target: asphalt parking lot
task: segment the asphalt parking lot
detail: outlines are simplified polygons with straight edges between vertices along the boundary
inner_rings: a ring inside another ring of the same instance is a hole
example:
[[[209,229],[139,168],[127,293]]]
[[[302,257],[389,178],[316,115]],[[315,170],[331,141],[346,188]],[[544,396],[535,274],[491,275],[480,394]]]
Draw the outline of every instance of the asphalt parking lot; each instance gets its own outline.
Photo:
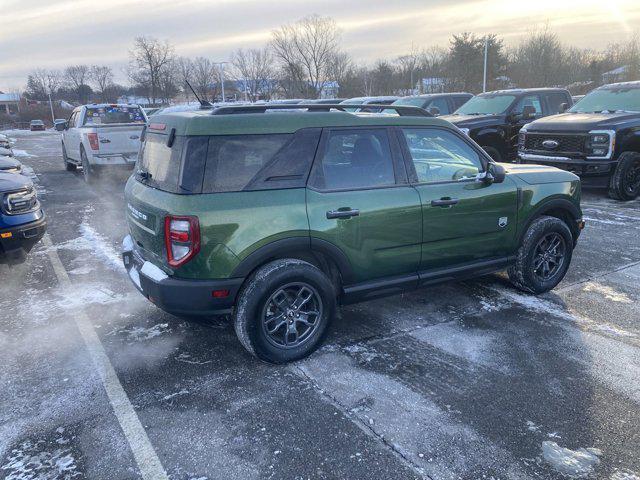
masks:
[[[535,298],[513,290],[501,275],[441,286],[343,308],[324,347],[306,360],[289,366],[269,366],[249,356],[237,341],[230,323],[224,318],[195,322],[167,315],[145,300],[131,285],[120,263],[119,244],[125,233],[122,174],[94,188],[84,184],[81,175],[64,171],[57,133],[9,134],[17,140],[16,151],[36,182],[49,223],[48,234],[22,266],[0,266],[0,473],[2,479],[125,479],[148,478],[194,479],[411,479],[532,479],[583,478],[625,480],[640,479],[640,201],[618,204],[596,191],[583,193],[583,209],[587,223],[567,277],[556,291]]]

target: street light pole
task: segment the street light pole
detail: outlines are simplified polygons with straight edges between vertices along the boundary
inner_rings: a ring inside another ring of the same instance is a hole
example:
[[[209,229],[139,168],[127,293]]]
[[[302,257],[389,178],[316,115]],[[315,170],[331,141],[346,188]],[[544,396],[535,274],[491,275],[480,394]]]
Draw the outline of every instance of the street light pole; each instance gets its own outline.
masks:
[[[484,59],[484,63],[483,82],[483,93],[486,92],[487,82],[487,70],[488,48],[488,36],[485,37]]]
[[[53,109],[51,96],[51,92],[49,92],[48,95],[50,108],[52,120],[52,124],[55,125],[55,118]]]
[[[223,103],[227,100],[225,100],[224,78],[224,65],[228,63],[229,62],[215,62],[214,64],[218,65],[219,71],[219,76],[221,84],[222,101]]]

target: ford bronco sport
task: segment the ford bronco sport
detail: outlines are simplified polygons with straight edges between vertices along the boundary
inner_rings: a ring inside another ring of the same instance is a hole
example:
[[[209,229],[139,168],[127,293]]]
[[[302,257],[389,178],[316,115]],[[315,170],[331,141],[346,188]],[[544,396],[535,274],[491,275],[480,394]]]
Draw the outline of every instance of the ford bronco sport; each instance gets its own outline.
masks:
[[[268,362],[287,362],[306,356],[320,345],[339,304],[352,303],[444,281],[506,270],[516,287],[535,294],[555,288],[567,271],[582,224],[579,177],[553,167],[496,164],[471,140],[452,125],[415,107],[393,106],[398,115],[348,113],[342,104],[284,106],[224,107],[208,111],[156,115],[147,128],[136,170],[126,185],[126,212],[130,233],[123,241],[123,262],[135,287],[158,307],[178,315],[232,314],[238,338],[248,351]]]
[[[572,100],[569,92],[565,89],[549,88],[537,88],[535,89],[514,89],[489,92],[473,97],[451,115],[442,117],[451,122],[472,138],[477,143],[497,162],[516,160],[517,152],[518,133],[525,124],[539,118],[560,113],[572,105]]]
[[[640,196],[640,81],[606,85],[592,91],[565,113],[544,118],[528,124],[521,131],[519,142],[519,154],[520,162],[552,165],[572,172],[582,177],[586,184],[608,187],[610,197],[619,200],[632,200]]]

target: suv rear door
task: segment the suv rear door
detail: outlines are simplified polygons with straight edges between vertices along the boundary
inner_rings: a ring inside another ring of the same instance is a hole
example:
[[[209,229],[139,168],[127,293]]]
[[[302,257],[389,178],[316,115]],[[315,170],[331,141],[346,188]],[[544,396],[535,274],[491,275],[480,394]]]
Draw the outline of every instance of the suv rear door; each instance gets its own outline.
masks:
[[[488,184],[475,178],[477,174],[485,171],[489,160],[462,135],[449,129],[434,127],[401,127],[398,132],[405,156],[410,181],[420,194],[423,214],[423,228],[421,266],[423,272],[435,269],[453,267],[457,265],[507,256],[514,252],[515,246],[517,203],[517,189],[515,183],[507,177],[503,183]]]
[[[419,194],[408,183],[398,143],[392,130],[386,127],[369,127],[365,128],[329,128],[324,130],[308,184],[307,195],[307,209],[312,243],[317,240],[331,243],[345,254],[354,273],[352,278],[343,280],[348,284],[364,282],[382,277],[397,276],[400,283],[407,281],[417,283],[417,271],[420,259],[420,244],[422,233],[422,217]]]

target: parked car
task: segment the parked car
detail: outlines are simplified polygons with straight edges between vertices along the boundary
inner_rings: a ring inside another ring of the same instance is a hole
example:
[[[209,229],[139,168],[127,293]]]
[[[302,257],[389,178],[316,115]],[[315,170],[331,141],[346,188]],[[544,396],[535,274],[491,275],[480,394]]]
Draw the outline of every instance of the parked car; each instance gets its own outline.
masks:
[[[572,95],[572,100],[574,104],[581,100],[581,99],[585,97],[585,95]]]
[[[345,100],[345,99],[341,98],[337,98],[333,99],[323,98],[325,99],[315,99],[307,100],[301,103],[312,104],[339,104]]]
[[[41,120],[31,120],[30,123],[30,131],[44,131],[46,128],[44,122]]]
[[[376,96],[374,97],[357,97],[345,100],[344,100],[339,104],[348,105],[354,105],[354,107],[345,108],[348,112],[353,112],[379,113],[382,109],[378,108],[372,108],[360,107],[368,104],[385,105],[390,105],[400,97],[394,96]]]
[[[158,107],[150,107],[148,108],[143,108],[143,110],[145,113],[147,117],[147,118],[156,113],[162,108]]]
[[[301,103],[303,103],[307,100],[303,99],[280,99],[276,100],[271,100],[267,102],[267,104],[272,105],[293,105]]]
[[[595,89],[565,113],[537,120],[526,125],[521,132],[519,142],[519,163],[532,163],[552,165],[572,172],[588,181],[592,185],[608,187],[609,197],[619,200],[631,200],[640,196],[640,81],[606,85]]]
[[[449,123],[412,107],[402,107],[397,116],[300,109],[281,113],[263,106],[235,108],[157,116],[147,130],[136,169],[125,187],[126,215],[130,233],[123,241],[123,261],[132,282],[141,293],[160,308],[178,315],[232,314],[237,336],[248,351],[268,362],[286,362],[305,357],[321,344],[338,306],[457,278],[479,275],[507,268],[513,284],[526,292],[541,293],[554,288],[565,274],[583,223],[580,205],[580,182],[578,176],[548,166],[497,165],[477,144]]]
[[[402,97],[392,103],[394,105],[403,105],[420,107],[428,111],[434,116],[451,114],[474,96],[469,93],[439,93],[435,94],[428,94]]]
[[[6,147],[0,147],[0,158],[7,157],[13,157],[14,155],[12,148],[10,147],[4,148]]]
[[[568,91],[564,89],[544,88],[536,89],[516,89],[488,92],[474,97],[457,110],[452,115],[440,117],[451,122],[472,138],[496,161],[515,161],[517,157],[517,148],[518,134],[523,125],[536,119],[561,112],[573,104]]]
[[[46,221],[44,213],[37,198],[37,194],[31,181],[27,176],[0,172],[0,262],[13,264],[23,262],[27,254],[42,237],[46,229]]]
[[[105,169],[118,167],[133,168],[137,159],[142,131],[147,121],[147,117],[138,105],[126,104],[91,104],[81,106],[74,109],[70,117],[66,122],[56,124],[55,129],[62,132],[62,154],[65,167],[67,171],[75,171],[78,166],[82,167],[84,178],[88,183],[92,183]]]
[[[11,150],[12,146],[12,142],[11,141],[6,135],[2,134],[0,134],[0,148]]]
[[[21,162],[10,156],[0,156],[0,173],[22,173],[22,166]]]

